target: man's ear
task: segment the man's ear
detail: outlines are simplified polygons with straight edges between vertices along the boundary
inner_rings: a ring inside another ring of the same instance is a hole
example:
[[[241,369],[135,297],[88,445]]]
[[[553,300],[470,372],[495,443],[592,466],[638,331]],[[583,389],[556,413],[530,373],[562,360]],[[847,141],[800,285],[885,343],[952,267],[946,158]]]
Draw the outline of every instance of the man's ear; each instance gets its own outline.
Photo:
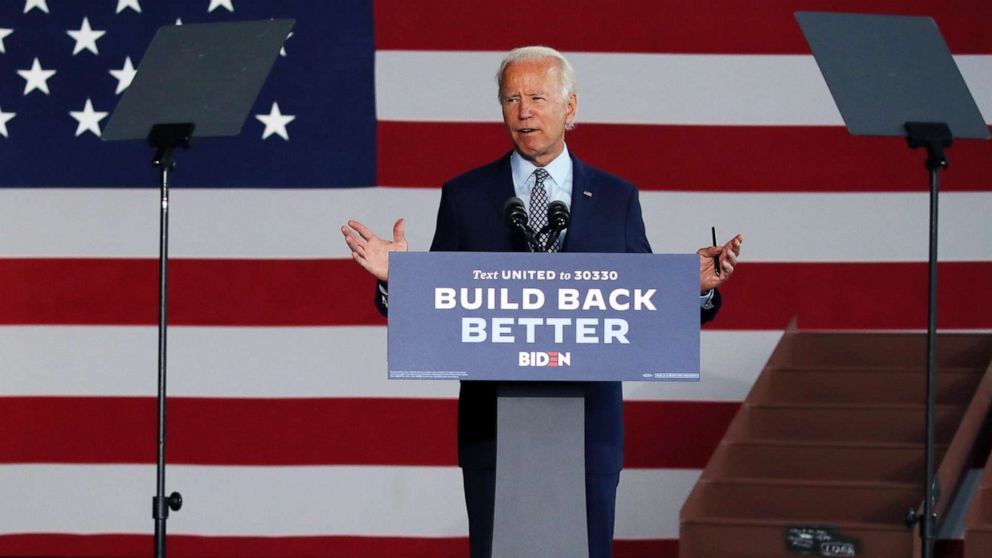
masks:
[[[569,97],[566,103],[565,123],[568,128],[573,124],[577,114],[577,95],[573,92]]]

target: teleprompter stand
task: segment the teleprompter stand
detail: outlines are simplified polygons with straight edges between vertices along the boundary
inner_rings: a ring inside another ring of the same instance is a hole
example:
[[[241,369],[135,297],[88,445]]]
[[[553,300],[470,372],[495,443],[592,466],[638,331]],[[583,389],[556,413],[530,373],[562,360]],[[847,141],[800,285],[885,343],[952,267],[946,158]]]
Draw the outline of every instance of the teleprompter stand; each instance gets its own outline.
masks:
[[[156,149],[152,164],[159,169],[161,194],[159,249],[158,365],[157,432],[157,464],[156,495],[153,499],[153,518],[155,522],[155,554],[157,558],[165,556],[165,544],[166,522],[170,510],[177,511],[182,507],[182,495],[173,491],[169,496],[165,496],[165,437],[166,415],[166,356],[168,264],[168,208],[169,204],[168,187],[169,173],[175,164],[173,153],[176,148],[188,149],[192,138],[194,123],[182,124],[157,124],[152,127],[148,139],[150,145]]]
[[[911,509],[906,522],[911,527],[918,523],[924,558],[932,558],[936,537],[937,515],[935,509],[940,492],[934,478],[935,460],[936,354],[939,172],[949,166],[944,151],[956,139],[989,139],[990,133],[934,21],[926,17],[797,12],[796,16],[847,126],[853,135],[904,136],[911,148],[924,148],[927,152],[926,165],[930,181],[929,225],[929,273],[925,439],[924,500],[920,511]]]
[[[159,29],[143,59],[134,80],[115,110],[102,136],[105,141],[122,140],[146,140],[155,150],[152,164],[159,169],[161,190],[159,254],[157,456],[157,485],[153,503],[153,518],[155,522],[155,558],[165,558],[166,524],[170,510],[177,511],[182,507],[182,497],[177,491],[165,496],[166,368],[167,343],[168,243],[169,175],[175,164],[176,148],[188,149],[195,131],[199,137],[233,136],[238,134],[293,24],[292,20],[264,21],[168,26]]]

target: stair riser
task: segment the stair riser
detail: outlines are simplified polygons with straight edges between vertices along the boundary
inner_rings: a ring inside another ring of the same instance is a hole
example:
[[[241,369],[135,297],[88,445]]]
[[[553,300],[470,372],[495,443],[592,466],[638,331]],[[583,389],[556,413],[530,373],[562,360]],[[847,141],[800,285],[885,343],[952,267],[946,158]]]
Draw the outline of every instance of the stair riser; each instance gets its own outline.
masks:
[[[845,409],[827,409],[792,407],[781,408],[756,406],[750,409],[750,432],[753,439],[912,443],[921,442],[924,438],[925,415],[922,410],[908,409],[882,409],[869,407]],[[938,408],[936,414],[937,422],[936,429],[937,443],[944,444],[949,442],[960,420],[962,412],[960,408]]]
[[[904,517],[908,509],[919,504],[921,498],[920,490],[914,487],[896,488],[817,486],[788,486],[769,484],[719,482],[702,485],[701,498],[703,516],[707,517],[817,521],[844,521],[898,524]]]
[[[978,490],[974,497],[975,501],[973,505],[977,506],[977,510],[979,514],[977,518],[980,523],[985,525],[992,526],[992,487],[983,487]],[[992,466],[992,463],[986,463],[987,467]]]
[[[786,523],[773,527],[745,525],[720,525],[684,523],[680,531],[679,553],[681,558],[795,558],[800,555],[786,551],[785,537]],[[842,531],[837,534],[860,541],[861,547],[861,556],[876,558],[906,558],[912,556],[913,544],[913,535],[911,530],[902,531],[882,530],[876,531],[858,530],[847,532]],[[787,525],[798,525],[796,522]]]
[[[734,477],[863,481],[914,482],[922,478],[924,462],[923,448],[819,447],[752,445],[743,444],[724,444],[719,447],[714,455],[710,471],[714,477]]]
[[[966,530],[964,540],[964,558],[987,558],[992,555],[992,529],[984,529],[982,530]]]
[[[926,402],[926,380],[925,371],[917,374],[863,371],[858,372],[822,371],[809,372],[789,370],[774,372],[771,378],[771,388],[768,400],[780,403],[795,402],[828,403],[921,404]],[[964,405],[969,402],[981,377],[979,374],[954,372],[938,375],[938,403]]]
[[[926,360],[926,337],[917,334],[895,335],[880,334],[856,335],[846,333],[804,334],[797,336],[789,354],[774,364],[780,367],[789,366],[794,367],[861,366],[882,368],[889,367],[915,367]],[[992,340],[986,335],[968,335],[942,336],[938,338],[937,353],[938,367],[963,367],[986,366],[988,362],[988,355],[992,353]]]

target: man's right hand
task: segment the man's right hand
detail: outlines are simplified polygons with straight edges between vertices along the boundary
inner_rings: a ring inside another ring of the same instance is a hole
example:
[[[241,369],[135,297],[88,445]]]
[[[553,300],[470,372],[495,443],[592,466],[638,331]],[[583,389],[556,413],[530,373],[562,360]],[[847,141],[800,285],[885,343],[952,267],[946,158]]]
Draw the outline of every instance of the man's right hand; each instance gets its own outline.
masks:
[[[352,258],[366,270],[380,281],[388,282],[388,253],[394,251],[407,251],[407,244],[404,234],[405,221],[401,218],[394,224],[392,241],[379,238],[366,226],[356,220],[349,220],[346,226],[341,228],[345,241],[352,252]]]

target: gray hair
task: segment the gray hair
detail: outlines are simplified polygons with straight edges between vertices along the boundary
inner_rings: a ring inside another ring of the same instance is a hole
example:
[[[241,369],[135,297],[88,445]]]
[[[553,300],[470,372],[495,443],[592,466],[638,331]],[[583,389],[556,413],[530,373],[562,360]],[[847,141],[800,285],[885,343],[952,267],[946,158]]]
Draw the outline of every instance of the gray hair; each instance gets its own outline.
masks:
[[[555,61],[558,68],[562,87],[562,100],[567,101],[570,96],[577,93],[577,83],[574,69],[565,57],[558,51],[552,48],[544,46],[524,46],[512,50],[505,55],[501,62],[496,78],[498,88],[498,96],[501,88],[503,75],[507,67],[514,62],[535,61],[550,59]]]

